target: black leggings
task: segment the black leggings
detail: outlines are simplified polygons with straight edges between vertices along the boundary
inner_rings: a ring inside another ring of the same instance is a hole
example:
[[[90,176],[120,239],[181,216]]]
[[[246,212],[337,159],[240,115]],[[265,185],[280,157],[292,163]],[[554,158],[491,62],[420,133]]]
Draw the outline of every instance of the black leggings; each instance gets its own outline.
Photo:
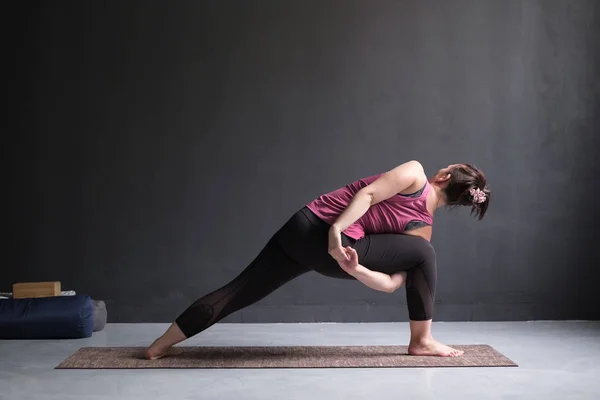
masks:
[[[334,278],[356,279],[346,273],[328,253],[328,233],[330,226],[321,220],[306,207],[295,214],[269,241],[259,254],[241,274],[224,286],[204,296],[192,304],[176,319],[176,323],[188,338],[205,330],[225,317],[262,299],[286,283],[307,272],[312,271]],[[394,234],[368,235],[358,241],[342,235],[343,245],[355,248],[359,256],[359,262],[367,268],[388,274],[392,274],[401,271],[407,271],[406,292],[410,320],[421,321],[432,319],[436,284],[436,259],[433,247],[427,240],[414,236]]]

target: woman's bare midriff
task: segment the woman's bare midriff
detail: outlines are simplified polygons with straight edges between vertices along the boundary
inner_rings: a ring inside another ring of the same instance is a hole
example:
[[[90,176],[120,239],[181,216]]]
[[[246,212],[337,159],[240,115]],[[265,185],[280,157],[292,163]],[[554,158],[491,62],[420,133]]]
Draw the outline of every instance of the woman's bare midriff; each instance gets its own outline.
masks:
[[[430,226],[423,226],[425,227],[421,227],[407,231],[404,232],[405,235],[416,236],[421,237],[427,241],[431,241],[432,233],[432,227]]]

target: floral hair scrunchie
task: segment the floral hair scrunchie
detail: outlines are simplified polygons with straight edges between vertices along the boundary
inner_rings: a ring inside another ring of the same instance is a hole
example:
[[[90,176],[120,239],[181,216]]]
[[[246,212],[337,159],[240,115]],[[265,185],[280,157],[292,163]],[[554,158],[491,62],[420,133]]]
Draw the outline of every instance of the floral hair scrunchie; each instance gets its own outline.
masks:
[[[482,203],[486,201],[486,195],[481,189],[477,188],[478,189],[473,188],[469,190],[474,202],[478,204]]]

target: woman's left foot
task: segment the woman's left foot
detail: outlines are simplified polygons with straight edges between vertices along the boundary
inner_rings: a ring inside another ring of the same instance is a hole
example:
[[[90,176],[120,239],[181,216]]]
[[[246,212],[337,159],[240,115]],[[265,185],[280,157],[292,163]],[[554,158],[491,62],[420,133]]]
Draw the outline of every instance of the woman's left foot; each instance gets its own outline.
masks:
[[[167,330],[164,334],[157,339],[152,344],[145,352],[145,357],[150,360],[154,360],[162,358],[166,356],[170,355],[173,345],[181,342],[187,338],[175,322],[167,329]]]
[[[171,346],[165,347],[159,345],[159,339],[157,339],[151,346],[146,349],[145,353],[145,357],[149,360],[155,360],[168,356],[172,347]]]

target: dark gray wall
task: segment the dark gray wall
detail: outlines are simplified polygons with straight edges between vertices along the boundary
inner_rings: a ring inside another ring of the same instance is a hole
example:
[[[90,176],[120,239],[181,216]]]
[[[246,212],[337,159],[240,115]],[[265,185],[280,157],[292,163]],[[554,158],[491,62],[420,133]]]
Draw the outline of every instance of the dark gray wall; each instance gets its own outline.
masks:
[[[45,2],[20,13],[22,30],[14,35],[17,88],[15,120],[18,134],[11,136],[6,197],[14,203],[7,211],[7,261],[0,276],[0,292],[23,280],[62,280],[63,287],[107,301],[112,322],[170,321],[197,297],[227,282],[243,269],[272,234],[296,210],[320,194],[366,175],[383,171],[410,159],[419,159],[430,174],[449,163],[472,162],[484,168],[495,194],[487,219],[477,224],[465,211],[438,213],[433,240],[439,260],[437,320],[597,319],[598,247],[593,239],[597,222],[600,79],[599,5],[595,0],[553,1],[272,1],[82,2]],[[403,291],[387,296],[354,283],[308,274],[226,321],[270,322],[315,321],[399,321],[407,318]]]

